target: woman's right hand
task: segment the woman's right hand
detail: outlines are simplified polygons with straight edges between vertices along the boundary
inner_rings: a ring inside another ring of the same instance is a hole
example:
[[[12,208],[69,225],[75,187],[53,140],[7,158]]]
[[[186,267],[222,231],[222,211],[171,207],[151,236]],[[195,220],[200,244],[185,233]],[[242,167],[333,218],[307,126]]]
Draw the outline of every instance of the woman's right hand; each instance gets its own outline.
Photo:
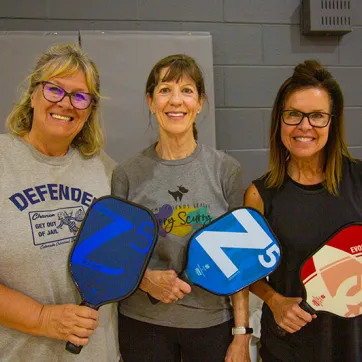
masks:
[[[88,344],[89,337],[93,334],[99,323],[98,322],[99,312],[91,308],[84,306],[80,306],[72,304],[66,304],[62,305],[44,305],[41,311],[39,325],[40,335],[43,335],[52,338],[68,341],[76,345],[84,346]]]
[[[44,305],[24,294],[0,284],[0,324],[19,331],[25,333],[37,336],[43,336],[68,341],[76,345],[87,345],[88,339],[93,333],[98,324],[99,312],[86,306],[79,306],[74,304],[54,305]]]
[[[149,270],[147,269],[142,280],[140,285],[140,289],[146,292],[154,298],[159,300],[165,303],[171,303],[184,298],[184,295],[190,293],[191,289],[190,285],[180,279],[177,274],[174,270]]]
[[[312,315],[303,310],[299,305],[303,298],[285,297],[276,293],[268,304],[273,313],[276,323],[282,328],[286,331],[290,333],[294,333],[298,331],[315,318],[317,318],[316,314]]]

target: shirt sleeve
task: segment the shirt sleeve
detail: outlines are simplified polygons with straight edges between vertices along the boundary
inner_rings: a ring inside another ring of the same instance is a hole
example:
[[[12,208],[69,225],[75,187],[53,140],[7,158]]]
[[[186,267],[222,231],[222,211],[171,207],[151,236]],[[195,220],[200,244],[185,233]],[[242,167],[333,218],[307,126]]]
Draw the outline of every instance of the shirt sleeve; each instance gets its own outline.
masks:
[[[221,181],[225,198],[229,206],[229,210],[239,207],[243,206],[243,193],[242,170],[240,164],[233,158],[227,155],[226,155],[221,168]]]
[[[113,171],[117,165],[117,163],[107,154],[102,150],[101,151],[99,155],[99,156],[104,166],[106,174],[107,174],[108,180],[112,180],[111,179],[113,172]]]
[[[112,177],[111,190],[112,195],[128,200],[129,183],[128,178],[126,173],[121,165],[119,165],[114,169]]]

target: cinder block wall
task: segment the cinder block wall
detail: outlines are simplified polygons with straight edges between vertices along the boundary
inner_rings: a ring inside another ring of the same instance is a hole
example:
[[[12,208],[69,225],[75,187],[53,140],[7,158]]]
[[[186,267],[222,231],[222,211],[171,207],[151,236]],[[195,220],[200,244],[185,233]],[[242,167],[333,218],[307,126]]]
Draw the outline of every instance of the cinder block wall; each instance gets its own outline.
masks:
[[[23,30],[129,30],[210,31],[213,37],[214,74],[216,105],[217,139],[217,147],[236,157],[245,169],[245,185],[265,171],[268,157],[268,130],[270,110],[277,90],[286,77],[290,75],[294,66],[305,59],[318,59],[330,69],[340,83],[345,94],[347,139],[353,155],[362,158],[362,0],[355,0],[352,23],[354,27],[353,32],[341,37],[307,37],[300,35],[299,20],[300,0],[96,0],[61,1],[49,0],[16,0],[12,1],[0,0],[0,31]]]

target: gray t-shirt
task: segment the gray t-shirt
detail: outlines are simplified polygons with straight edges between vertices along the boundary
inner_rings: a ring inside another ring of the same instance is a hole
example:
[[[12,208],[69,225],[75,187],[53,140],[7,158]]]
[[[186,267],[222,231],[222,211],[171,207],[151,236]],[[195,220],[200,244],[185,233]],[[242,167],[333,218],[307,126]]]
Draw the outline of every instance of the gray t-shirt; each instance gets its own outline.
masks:
[[[0,137],[0,284],[21,292],[44,304],[53,304],[80,303],[80,296],[72,281],[68,266],[68,260],[73,241],[87,209],[94,198],[110,193],[111,174],[115,164],[105,153],[86,159],[72,147],[64,157],[52,157],[44,155],[18,137],[7,134]],[[116,303],[100,307],[99,326],[79,355],[73,355],[65,350],[65,341],[29,335],[0,325],[0,362],[22,362],[26,361],[47,362],[116,362],[120,359],[118,347]]]
[[[160,159],[155,151],[155,144],[149,147],[136,156],[119,165],[114,172],[112,182],[112,194],[146,206],[153,211],[159,223],[159,238],[148,267],[152,269],[161,270],[173,269],[180,274],[185,266],[187,242],[194,231],[231,209],[242,205],[242,195],[241,168],[237,161],[231,157],[206,145],[199,144],[196,149],[189,157],[178,160],[166,160]],[[140,290],[120,303],[120,312],[129,317],[146,322],[166,326],[188,328],[203,328],[219,324],[230,319],[232,314],[229,298],[214,295],[196,286],[192,286],[192,292],[177,302],[168,304],[160,303],[152,305],[146,293]]]

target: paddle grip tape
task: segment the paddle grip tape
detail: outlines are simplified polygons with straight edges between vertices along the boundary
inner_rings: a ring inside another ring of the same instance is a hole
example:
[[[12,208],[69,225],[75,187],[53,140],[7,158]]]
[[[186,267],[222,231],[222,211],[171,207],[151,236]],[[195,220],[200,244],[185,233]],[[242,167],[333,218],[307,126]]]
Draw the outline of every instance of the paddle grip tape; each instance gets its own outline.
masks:
[[[160,301],[157,299],[153,297],[149,294],[148,293],[148,297],[151,303],[154,305],[158,304]]]
[[[299,305],[303,310],[310,314],[315,314],[316,312],[306,301],[302,300],[302,301]]]
[[[67,342],[66,345],[65,349],[73,354],[79,354],[81,351],[83,347],[84,346],[79,346],[75,345],[70,342]]]

